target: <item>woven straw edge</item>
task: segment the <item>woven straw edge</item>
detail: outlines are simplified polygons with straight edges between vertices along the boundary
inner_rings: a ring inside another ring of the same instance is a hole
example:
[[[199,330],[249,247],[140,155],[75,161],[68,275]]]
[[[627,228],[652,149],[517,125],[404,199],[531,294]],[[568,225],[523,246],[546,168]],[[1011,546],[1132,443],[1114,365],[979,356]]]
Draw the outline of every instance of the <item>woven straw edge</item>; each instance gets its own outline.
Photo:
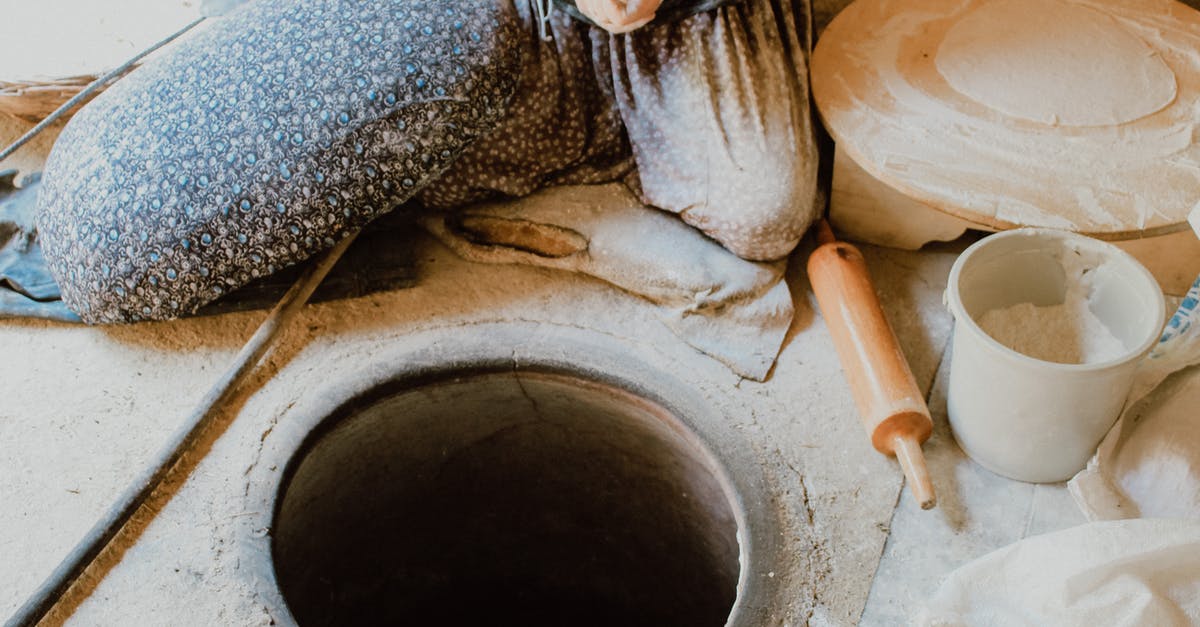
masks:
[[[23,120],[36,123],[49,115],[65,102],[76,95],[98,77],[95,76],[75,76],[55,79],[19,81],[0,80],[0,112],[17,117]]]

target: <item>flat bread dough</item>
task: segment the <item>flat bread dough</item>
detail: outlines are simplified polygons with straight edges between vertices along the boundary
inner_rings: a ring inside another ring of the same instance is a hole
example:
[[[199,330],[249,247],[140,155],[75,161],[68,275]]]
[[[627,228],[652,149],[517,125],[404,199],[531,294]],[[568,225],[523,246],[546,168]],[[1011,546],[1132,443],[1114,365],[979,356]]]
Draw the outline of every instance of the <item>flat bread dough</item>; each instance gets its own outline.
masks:
[[[1000,0],[976,6],[948,30],[936,53],[936,68],[955,90],[983,105],[1018,118],[1053,125],[1076,126],[1108,126],[1130,122],[1162,110],[1174,101],[1177,91],[1175,75],[1154,49],[1111,17],[1091,8],[1066,2],[1039,0]]]

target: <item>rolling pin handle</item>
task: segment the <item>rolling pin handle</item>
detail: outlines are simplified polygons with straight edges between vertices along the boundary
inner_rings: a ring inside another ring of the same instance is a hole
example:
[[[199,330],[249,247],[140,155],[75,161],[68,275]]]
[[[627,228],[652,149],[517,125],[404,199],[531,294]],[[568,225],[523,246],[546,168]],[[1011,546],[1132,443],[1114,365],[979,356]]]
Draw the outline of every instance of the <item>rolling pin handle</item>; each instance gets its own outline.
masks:
[[[836,238],[832,230],[832,228],[828,220],[822,219],[817,221],[815,226],[817,245],[822,245],[835,242]]]
[[[924,511],[936,507],[936,498],[920,442],[912,435],[897,436],[894,441],[894,452],[902,468],[913,495]]]

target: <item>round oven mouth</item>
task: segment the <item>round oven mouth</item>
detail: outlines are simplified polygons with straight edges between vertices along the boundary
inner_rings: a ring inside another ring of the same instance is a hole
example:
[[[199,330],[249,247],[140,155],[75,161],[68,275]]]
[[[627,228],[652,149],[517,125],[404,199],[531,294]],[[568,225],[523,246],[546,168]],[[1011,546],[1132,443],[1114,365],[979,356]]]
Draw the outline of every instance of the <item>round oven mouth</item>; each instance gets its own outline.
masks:
[[[292,617],[302,626],[402,624],[425,625],[725,625],[737,599],[741,566],[741,512],[732,485],[719,462],[682,419],[661,404],[615,386],[574,374],[509,370],[500,372],[461,372],[377,390],[347,403],[320,423],[290,460],[276,502],[270,543],[276,579]]]

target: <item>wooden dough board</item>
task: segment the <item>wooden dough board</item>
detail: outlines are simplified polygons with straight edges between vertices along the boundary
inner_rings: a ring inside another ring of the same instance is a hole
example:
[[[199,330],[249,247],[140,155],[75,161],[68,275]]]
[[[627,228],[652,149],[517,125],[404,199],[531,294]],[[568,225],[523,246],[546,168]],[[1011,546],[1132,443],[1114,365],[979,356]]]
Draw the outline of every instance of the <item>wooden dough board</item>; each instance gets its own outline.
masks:
[[[996,231],[993,227],[953,216],[908,197],[871,176],[838,148],[835,155],[830,203],[830,221],[839,234],[846,239],[900,249],[915,250],[930,242],[955,240],[965,234],[967,230]],[[1137,259],[1151,271],[1167,295],[1184,296],[1200,272],[1200,209],[1197,209],[1196,234],[1190,228],[1160,236],[1111,241]]]
[[[822,35],[812,59],[813,96],[826,127],[837,142],[831,208],[832,223],[849,239],[912,249],[930,241],[954,239],[968,229],[992,231],[1028,226],[1064,228],[1118,243],[1150,268],[1168,293],[1181,294],[1200,272],[1200,244],[1187,226],[1187,215],[1200,201],[1200,146],[1177,138],[1191,135],[1200,105],[1200,79],[1191,58],[1179,51],[1200,49],[1200,13],[1174,0],[1079,0],[1062,6],[1099,15],[1102,29],[1114,24],[1120,38],[1132,31],[1175,76],[1177,97],[1154,113],[1107,126],[1073,126],[1006,113],[965,96],[942,71],[958,60],[941,58],[942,45],[976,10],[1028,5],[1029,0],[858,0],[838,15]],[[1003,37],[980,55],[986,68],[989,57],[1010,55],[1013,49]],[[1038,62],[1022,70],[1038,74]],[[1058,70],[1070,70],[1070,58]]]

